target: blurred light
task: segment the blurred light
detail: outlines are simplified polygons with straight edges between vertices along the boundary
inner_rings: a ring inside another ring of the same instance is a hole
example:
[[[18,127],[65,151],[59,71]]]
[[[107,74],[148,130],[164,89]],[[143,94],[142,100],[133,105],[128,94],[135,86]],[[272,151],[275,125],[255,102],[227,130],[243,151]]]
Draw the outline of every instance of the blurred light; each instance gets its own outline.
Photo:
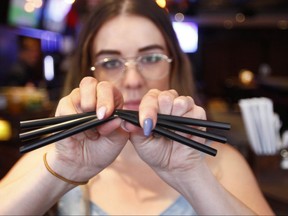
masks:
[[[272,69],[270,65],[266,63],[261,63],[263,64],[260,64],[258,69],[258,73],[260,77],[267,77],[272,73]]]
[[[38,29],[22,27],[19,27],[17,33],[20,35],[29,37],[36,38],[41,40],[41,48],[43,52],[54,52],[58,50],[59,50],[62,36],[60,33]]]
[[[53,80],[54,78],[54,61],[52,56],[46,56],[44,59],[44,75],[46,80],[49,81]]]
[[[166,0],[156,0],[156,3],[160,6],[158,7],[165,8],[166,6]]]
[[[34,7],[37,8],[38,8],[42,7],[43,3],[42,0],[34,0],[33,4],[34,2]]]
[[[247,85],[251,84],[252,83],[254,79],[254,75],[252,71],[244,69],[240,71],[239,74],[239,79],[242,84]]]
[[[34,11],[35,9],[40,8],[41,8],[43,4],[42,0],[26,0],[26,3],[24,5],[24,10],[29,13],[35,12]]]
[[[76,1],[74,0],[66,0],[64,1],[68,4],[72,4]]]
[[[34,5],[32,5],[34,4],[30,2],[26,2],[24,6],[24,10],[29,13],[32,13],[35,9]]]
[[[232,29],[233,27],[233,22],[230,20],[225,20],[224,23],[224,27],[227,29]]]
[[[58,22],[62,22],[65,18],[65,17],[71,8],[71,3],[69,4],[66,3],[68,2],[61,0],[51,0],[47,6],[47,11],[46,11],[48,15],[51,20],[51,21]]]
[[[71,9],[72,5],[72,1],[62,0],[49,0],[46,5],[46,9],[44,10],[43,23],[43,27],[48,30],[56,32],[61,32],[65,30],[66,22],[66,17],[69,12]]]
[[[7,20],[8,24],[10,24],[16,27],[23,26],[37,28],[39,24],[39,20],[41,19],[41,14],[43,9],[41,8],[43,1],[44,0],[9,0],[9,7],[7,12],[8,14]]]
[[[235,17],[236,21],[240,23],[243,23],[244,22],[246,18],[244,14],[242,13],[237,13]]]
[[[174,17],[175,21],[180,22],[182,22],[183,21],[185,17],[183,13],[176,13]]]
[[[288,21],[286,20],[279,20],[277,24],[279,26],[277,27],[281,29],[284,30],[288,29]]]
[[[198,47],[198,27],[195,23],[191,22],[173,22],[173,27],[175,31],[180,45],[183,51],[188,53],[192,53],[197,51]]]
[[[1,119],[0,120],[0,140],[2,141],[6,141],[10,139],[11,139],[12,135],[12,128],[9,122],[5,120]]]

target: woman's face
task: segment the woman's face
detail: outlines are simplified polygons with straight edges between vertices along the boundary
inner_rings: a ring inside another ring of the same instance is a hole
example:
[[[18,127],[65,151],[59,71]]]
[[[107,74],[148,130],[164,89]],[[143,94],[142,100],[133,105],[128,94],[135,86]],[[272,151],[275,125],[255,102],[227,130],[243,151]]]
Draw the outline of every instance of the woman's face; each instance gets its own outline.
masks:
[[[140,102],[145,93],[150,89],[155,88],[161,90],[165,90],[169,88],[169,82],[170,64],[166,59],[154,64],[153,62],[159,58],[163,58],[163,54],[169,57],[166,45],[164,38],[158,28],[149,19],[138,16],[126,15],[121,15],[105,23],[100,29],[93,42],[93,59],[97,66],[94,75],[99,81],[107,80],[111,82],[122,92],[124,99],[124,109],[130,109],[137,110]],[[123,66],[121,71],[118,66],[119,64],[118,58],[129,59],[125,67],[125,61],[119,62]],[[140,56],[145,56],[147,57],[137,59],[142,63],[138,64],[138,65],[132,60]],[[108,59],[114,59],[106,64]]]

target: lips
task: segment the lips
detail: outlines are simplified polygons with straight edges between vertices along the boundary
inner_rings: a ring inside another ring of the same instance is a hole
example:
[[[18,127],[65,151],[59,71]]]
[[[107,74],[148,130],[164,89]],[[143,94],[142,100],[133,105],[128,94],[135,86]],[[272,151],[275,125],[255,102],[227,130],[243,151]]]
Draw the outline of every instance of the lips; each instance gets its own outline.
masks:
[[[123,107],[124,109],[133,110],[137,110],[139,109],[140,101],[141,100],[134,100],[132,101],[128,101],[124,103],[124,107]]]

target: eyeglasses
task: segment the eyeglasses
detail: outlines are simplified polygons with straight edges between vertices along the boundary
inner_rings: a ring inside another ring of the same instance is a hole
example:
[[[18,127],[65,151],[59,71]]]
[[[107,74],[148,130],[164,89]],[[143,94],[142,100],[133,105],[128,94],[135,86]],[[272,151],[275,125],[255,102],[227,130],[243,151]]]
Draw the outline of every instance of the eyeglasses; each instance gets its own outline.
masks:
[[[126,70],[129,65],[134,65],[139,72],[147,79],[157,80],[162,78],[168,74],[169,70],[167,68],[165,71],[165,64],[173,62],[168,56],[158,53],[154,53],[152,54],[148,54],[139,56],[132,58],[108,57],[100,60],[95,63],[91,68],[92,71],[96,71],[112,79],[116,79],[120,78],[124,74]]]

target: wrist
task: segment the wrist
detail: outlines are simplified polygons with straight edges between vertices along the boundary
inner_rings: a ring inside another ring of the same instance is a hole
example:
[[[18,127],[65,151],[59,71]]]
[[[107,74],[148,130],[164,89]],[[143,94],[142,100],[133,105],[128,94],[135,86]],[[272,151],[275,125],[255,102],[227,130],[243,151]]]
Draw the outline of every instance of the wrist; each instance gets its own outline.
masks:
[[[75,164],[59,155],[56,153],[52,152],[48,152],[43,155],[43,163],[48,172],[56,178],[57,178],[62,181],[75,186],[84,184],[88,183],[89,180],[92,176],[88,174],[85,170],[85,167],[75,166]]]
[[[208,176],[213,176],[213,175],[207,165],[204,161],[198,161],[197,165],[196,166],[194,165],[189,167],[185,167],[179,168],[173,170],[165,171],[162,170],[157,172],[160,177],[171,186],[177,190],[177,191],[183,195],[186,193],[190,193],[194,191],[187,191],[188,188],[193,189],[193,187],[197,193],[197,187],[203,185],[207,179],[204,179]]]
[[[43,156],[43,160],[45,167],[52,175],[61,180],[69,184],[75,185],[76,186],[80,185],[84,185],[88,183],[88,181],[84,181],[78,182],[80,181],[75,181],[68,179],[54,171],[49,165],[47,161],[47,154],[46,152]]]

